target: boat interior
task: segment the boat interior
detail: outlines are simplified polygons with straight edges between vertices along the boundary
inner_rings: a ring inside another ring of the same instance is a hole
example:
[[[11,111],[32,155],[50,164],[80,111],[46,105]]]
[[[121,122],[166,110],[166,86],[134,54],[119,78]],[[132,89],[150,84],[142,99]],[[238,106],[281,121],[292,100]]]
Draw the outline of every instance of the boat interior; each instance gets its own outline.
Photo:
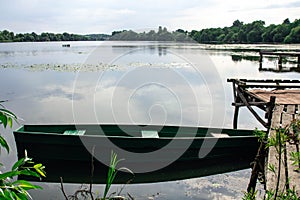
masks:
[[[238,137],[253,136],[253,130],[229,129],[210,128],[200,127],[171,126],[147,125],[124,125],[108,124],[94,125],[88,124],[90,125],[25,125],[18,129],[17,132],[23,132],[35,134],[60,134],[64,135],[85,136],[95,136],[118,137],[130,137],[153,138],[165,138],[176,137],[180,138],[195,137],[215,137],[219,138],[234,137]]]

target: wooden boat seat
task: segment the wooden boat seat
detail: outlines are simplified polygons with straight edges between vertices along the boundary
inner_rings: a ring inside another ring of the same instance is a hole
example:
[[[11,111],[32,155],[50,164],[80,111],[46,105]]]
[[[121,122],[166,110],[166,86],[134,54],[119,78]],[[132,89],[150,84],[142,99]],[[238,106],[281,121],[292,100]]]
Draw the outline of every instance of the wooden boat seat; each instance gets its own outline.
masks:
[[[221,138],[225,138],[230,137],[228,134],[220,133],[209,133],[214,137]]]
[[[66,130],[66,132],[65,130],[63,134],[66,135],[84,135],[86,131],[87,130]]]
[[[158,132],[154,130],[142,130],[141,133],[143,138],[159,138]]]

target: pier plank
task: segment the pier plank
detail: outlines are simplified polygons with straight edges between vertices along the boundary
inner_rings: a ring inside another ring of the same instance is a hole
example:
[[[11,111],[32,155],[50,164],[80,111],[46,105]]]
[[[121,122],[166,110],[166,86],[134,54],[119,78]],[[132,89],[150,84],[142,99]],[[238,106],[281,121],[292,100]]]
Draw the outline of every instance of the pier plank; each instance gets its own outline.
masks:
[[[268,102],[271,96],[276,96],[276,103],[281,104],[287,104],[291,105],[292,104],[296,104],[294,105],[300,104],[300,91],[299,89],[289,90],[268,90],[252,89],[254,90],[249,90],[252,94],[266,102]]]
[[[273,190],[276,188],[277,178],[277,174],[276,174],[268,169],[271,165],[275,167],[275,172],[277,173],[279,164],[277,152],[275,148],[276,147],[270,147],[269,149],[266,167],[266,189],[269,190]],[[276,137],[276,129],[281,127],[281,113],[283,112],[284,106],[285,105],[278,105],[276,106],[275,107],[272,116],[271,127],[270,131],[268,135],[269,139],[271,137]],[[280,177],[284,176],[284,175],[281,170]],[[281,190],[284,186],[282,184],[279,187]]]
[[[260,54],[263,55],[270,55],[283,56],[287,56],[296,57],[300,56],[300,52],[283,52],[279,51],[281,52],[277,51],[279,52],[269,51],[261,51]]]
[[[295,115],[295,110],[296,106],[294,105],[287,105],[287,108],[285,114],[286,115],[286,114]],[[287,115],[286,118],[287,116],[287,120],[291,120],[294,119],[294,116],[288,117]],[[289,125],[289,121],[286,121],[288,123]],[[289,119],[290,118],[292,119]]]
[[[289,144],[289,142],[286,142],[285,146],[286,150],[283,153],[283,158],[282,169],[285,169],[283,170],[282,170],[285,174],[284,180],[282,176],[282,178],[281,182],[282,182],[286,189],[290,189],[294,187],[295,185],[294,181],[291,180],[295,178],[294,176],[293,178],[292,168],[293,168],[291,159],[290,158],[290,154],[291,152],[296,150],[293,145]],[[287,105],[286,111],[282,113],[282,128],[287,128],[290,124],[293,119],[294,119],[295,109],[295,105]]]

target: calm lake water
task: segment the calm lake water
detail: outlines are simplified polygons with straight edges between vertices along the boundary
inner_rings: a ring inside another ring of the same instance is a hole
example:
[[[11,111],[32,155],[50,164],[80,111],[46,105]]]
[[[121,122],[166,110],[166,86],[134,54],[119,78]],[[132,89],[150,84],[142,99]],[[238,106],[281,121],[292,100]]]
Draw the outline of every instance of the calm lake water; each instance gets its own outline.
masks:
[[[270,79],[299,79],[299,73],[295,72],[278,73],[260,71],[258,62],[245,59],[234,60],[231,55],[256,55],[255,52],[232,52],[233,45],[219,46],[193,44],[146,42],[70,42],[71,48],[62,47],[63,42],[53,42],[49,43],[0,43],[0,80],[1,100],[8,100],[5,105],[22,119],[20,124],[43,124],[80,123],[165,124],[232,128],[233,110],[231,104],[233,100],[232,87],[231,83],[227,83],[227,78]],[[240,199],[246,189],[250,175],[250,169],[235,172],[199,178],[162,183],[127,185],[121,194],[129,193],[137,199]],[[44,190],[31,192],[34,199],[64,199],[57,184],[42,184]],[[262,127],[246,109],[240,111],[239,128],[253,129]],[[1,160],[9,165],[16,161],[16,153],[14,139],[9,130],[3,131],[12,148],[12,153],[8,155],[2,151]],[[264,46],[250,45],[236,45],[235,48],[251,49],[255,48],[300,49],[299,45]],[[276,60],[264,59],[263,67],[276,69]],[[81,185],[74,185],[66,184],[66,191],[71,194]],[[102,194],[103,185],[96,185],[95,190]],[[111,192],[121,190],[121,185],[117,185],[112,188]],[[294,63],[286,63],[287,67],[295,67]],[[222,48],[216,51],[215,47]],[[20,126],[15,124],[14,128]]]

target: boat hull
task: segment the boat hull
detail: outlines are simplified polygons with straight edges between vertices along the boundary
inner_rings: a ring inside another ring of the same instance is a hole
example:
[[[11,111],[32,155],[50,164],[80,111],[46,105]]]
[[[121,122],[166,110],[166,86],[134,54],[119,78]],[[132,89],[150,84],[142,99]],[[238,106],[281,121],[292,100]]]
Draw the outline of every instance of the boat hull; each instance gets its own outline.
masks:
[[[43,163],[46,167],[47,177],[42,181],[51,182],[59,182],[61,176],[65,182],[74,183],[88,183],[92,181],[94,183],[105,183],[111,154],[112,151],[116,153],[119,159],[125,159],[119,162],[118,166],[127,168],[134,172],[134,175],[127,172],[119,171],[114,183],[125,183],[130,180],[134,183],[158,182],[176,180],[204,176],[249,168],[252,161],[253,161],[258,148],[257,138],[252,135],[250,131],[218,129],[210,129],[200,130],[196,129],[196,133],[194,137],[190,136],[191,132],[187,132],[188,137],[184,137],[184,129],[182,134],[178,137],[169,137],[171,133],[177,127],[165,127],[159,130],[160,138],[144,138],[135,135],[135,131],[131,132],[132,136],[112,136],[110,132],[106,135],[101,134],[65,135],[60,133],[72,128],[68,125],[60,125],[56,131],[52,130],[48,130],[50,125],[41,127],[41,125],[27,125],[14,132],[19,159],[23,157],[26,149],[29,156],[33,158],[35,162]],[[207,133],[213,130],[213,132],[228,133],[227,137],[212,137]],[[94,131],[88,131],[96,127],[89,125],[81,125],[79,129],[84,129],[88,133]],[[151,125],[150,130],[156,130],[159,128]],[[31,177],[21,177],[30,180],[37,180]],[[106,129],[105,125],[99,125],[102,130]],[[138,125],[137,129],[144,129],[144,128]],[[131,128],[129,124],[127,127]]]

